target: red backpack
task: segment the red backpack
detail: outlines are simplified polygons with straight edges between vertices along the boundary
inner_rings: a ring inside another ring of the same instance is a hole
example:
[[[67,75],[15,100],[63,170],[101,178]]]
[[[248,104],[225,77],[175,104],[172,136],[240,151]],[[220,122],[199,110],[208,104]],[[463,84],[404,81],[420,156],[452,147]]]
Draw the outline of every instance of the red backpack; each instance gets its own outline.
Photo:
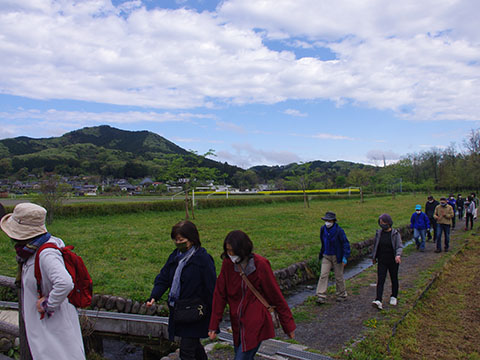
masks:
[[[76,307],[84,308],[91,305],[92,297],[92,281],[87,269],[81,257],[73,252],[74,246],[68,246],[61,248],[52,243],[45,243],[36,251],[34,272],[37,283],[37,290],[40,298],[42,297],[41,286],[41,281],[42,277],[39,264],[39,256],[42,250],[49,248],[53,248],[59,250],[62,254],[66,268],[72,278],[74,285],[74,287],[68,296],[69,302]]]

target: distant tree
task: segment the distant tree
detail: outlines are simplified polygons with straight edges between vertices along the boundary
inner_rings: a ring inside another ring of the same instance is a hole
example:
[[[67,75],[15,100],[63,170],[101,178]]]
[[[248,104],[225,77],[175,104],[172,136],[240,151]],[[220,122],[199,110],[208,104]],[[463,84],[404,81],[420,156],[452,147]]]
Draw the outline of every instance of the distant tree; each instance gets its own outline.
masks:
[[[60,177],[56,175],[50,176],[42,181],[40,188],[40,195],[38,199],[39,204],[43,206],[47,211],[47,224],[52,223],[56,213],[61,206],[63,202],[67,197],[69,191],[71,191],[71,186],[65,183],[60,182]]]
[[[346,187],[345,186],[347,181],[345,176],[341,175],[340,175],[336,177],[335,182],[336,186],[340,188]]]
[[[251,170],[246,170],[248,171],[238,171],[234,174],[232,178],[232,182],[233,186],[243,191],[247,189],[251,189],[255,187],[258,183],[259,182],[258,177],[255,171]]]
[[[303,191],[304,203],[304,208],[309,207],[309,202],[308,197],[305,190],[309,189],[313,181],[313,178],[311,168],[311,163],[302,163],[292,170],[292,175],[287,176],[287,180],[292,182],[296,184],[299,189]]]
[[[218,177],[218,169],[201,166],[200,165],[205,157],[215,155],[213,150],[210,150],[202,156],[198,155],[195,151],[191,151],[186,155],[169,155],[170,160],[168,168],[165,174],[167,180],[177,182],[179,179],[185,194],[185,219],[189,219],[189,204],[190,206],[189,192],[196,187],[208,180],[216,180]],[[194,211],[194,203],[191,204],[192,217],[195,218]]]

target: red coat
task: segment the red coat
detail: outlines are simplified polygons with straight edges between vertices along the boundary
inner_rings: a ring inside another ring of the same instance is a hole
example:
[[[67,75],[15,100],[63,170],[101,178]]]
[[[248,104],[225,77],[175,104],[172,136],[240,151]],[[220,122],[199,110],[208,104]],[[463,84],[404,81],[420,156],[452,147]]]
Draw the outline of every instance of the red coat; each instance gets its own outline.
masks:
[[[214,292],[211,317],[209,329],[216,331],[219,327],[227,302],[230,309],[230,316],[235,347],[242,343],[242,351],[248,351],[254,348],[262,341],[274,337],[275,333],[271,315],[265,307],[248,287],[241,277],[239,272],[235,271],[233,262],[228,258],[223,260],[221,271],[217,280]],[[283,330],[288,334],[295,330],[296,326],[293,317],[273,274],[269,260],[254,253],[253,260],[256,269],[247,276],[253,285],[265,298],[269,304],[276,307]]]

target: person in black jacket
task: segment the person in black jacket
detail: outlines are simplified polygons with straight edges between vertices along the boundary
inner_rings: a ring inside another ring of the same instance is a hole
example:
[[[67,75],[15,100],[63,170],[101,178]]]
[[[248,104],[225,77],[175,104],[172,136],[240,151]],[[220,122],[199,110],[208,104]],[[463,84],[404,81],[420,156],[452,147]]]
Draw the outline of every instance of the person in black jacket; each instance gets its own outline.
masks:
[[[463,219],[464,209],[464,199],[463,199],[461,194],[458,194],[456,202],[456,204],[458,212],[458,219],[461,220]]]
[[[213,296],[216,280],[216,274],[214,260],[201,245],[197,228],[191,221],[181,221],[172,227],[171,237],[176,247],[155,279],[153,288],[149,300],[146,304],[150,308],[165,292],[169,287],[168,305],[170,311],[168,329],[170,341],[173,341],[175,336],[181,337],[180,348],[180,360],[207,360],[207,356],[199,339],[208,337],[208,328],[210,319]],[[193,305],[201,307],[202,319],[192,322],[178,322],[175,318],[175,306],[189,302]]]
[[[434,242],[436,241],[437,229],[437,223],[434,217],[435,208],[439,205],[439,202],[433,198],[433,196],[429,195],[427,201],[425,205],[425,213],[428,217],[430,222],[431,228],[433,228],[433,239],[430,230],[427,231],[427,240],[431,240]]]

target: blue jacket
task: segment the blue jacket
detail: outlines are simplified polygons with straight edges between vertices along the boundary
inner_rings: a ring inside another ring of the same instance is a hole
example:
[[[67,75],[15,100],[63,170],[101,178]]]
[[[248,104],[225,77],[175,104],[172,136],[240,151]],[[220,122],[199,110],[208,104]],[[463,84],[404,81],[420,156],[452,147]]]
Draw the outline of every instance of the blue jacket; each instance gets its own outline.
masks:
[[[418,214],[416,212],[412,214],[410,222],[411,222],[410,228],[420,230],[430,229],[430,222],[428,217],[425,213],[421,212],[422,213]]]
[[[456,210],[456,200],[454,199],[448,199],[447,202],[450,206],[451,205],[454,211]]]
[[[336,230],[335,248],[335,252],[337,263],[342,263],[343,258],[344,256],[347,260],[350,255],[350,245],[345,233],[343,229],[335,223],[330,230]],[[327,228],[325,224],[320,230],[321,250],[319,254],[319,259],[321,259],[325,252],[325,246],[324,233]]]
[[[181,276],[181,286],[179,299],[188,299],[201,298],[203,302],[207,307],[206,315],[203,320],[195,323],[183,324],[176,326],[173,320],[173,308],[169,306],[170,311],[168,329],[170,341],[174,341],[174,336],[197,338],[204,338],[208,336],[208,327],[210,319],[212,301],[216,280],[216,272],[213,258],[207,252],[203,247],[199,247],[195,253],[184,267]],[[153,288],[150,298],[159,299],[172,284],[174,276],[178,263],[176,256],[178,250],[174,250],[161,270],[155,279]]]

